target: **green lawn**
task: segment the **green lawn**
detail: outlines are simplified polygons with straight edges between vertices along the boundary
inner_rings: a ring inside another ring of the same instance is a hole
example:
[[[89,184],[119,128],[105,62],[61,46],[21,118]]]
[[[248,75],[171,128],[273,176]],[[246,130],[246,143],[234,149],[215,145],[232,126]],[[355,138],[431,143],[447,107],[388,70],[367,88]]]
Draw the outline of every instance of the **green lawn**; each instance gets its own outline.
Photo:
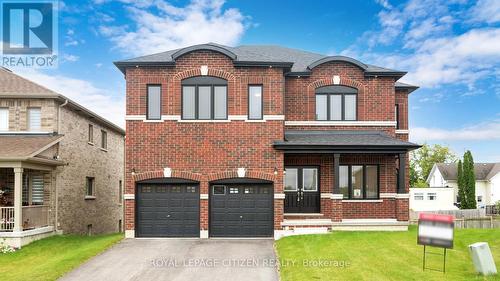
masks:
[[[109,235],[85,236],[65,235],[54,236],[34,242],[13,253],[5,254],[0,254],[0,280],[54,280],[83,263],[90,258],[98,254],[122,239],[122,234],[111,234]]]
[[[500,270],[500,229],[477,229],[455,230],[455,238],[454,249],[448,250],[446,267],[446,273],[430,271],[422,272],[422,263],[423,247],[416,244],[417,230],[413,225],[408,232],[335,232],[324,235],[312,235],[287,237],[277,241],[276,246],[279,257],[282,262],[280,273],[283,281],[295,280],[299,281],[308,280],[500,280],[500,276],[486,278],[475,274],[467,246],[475,242],[488,242],[494,257],[498,270]],[[304,266],[304,260],[321,260],[332,261],[330,266]],[[435,256],[430,258],[430,265],[439,268],[442,264],[442,257]],[[349,263],[343,267],[334,261]],[[431,251],[442,252],[442,249],[432,248]]]

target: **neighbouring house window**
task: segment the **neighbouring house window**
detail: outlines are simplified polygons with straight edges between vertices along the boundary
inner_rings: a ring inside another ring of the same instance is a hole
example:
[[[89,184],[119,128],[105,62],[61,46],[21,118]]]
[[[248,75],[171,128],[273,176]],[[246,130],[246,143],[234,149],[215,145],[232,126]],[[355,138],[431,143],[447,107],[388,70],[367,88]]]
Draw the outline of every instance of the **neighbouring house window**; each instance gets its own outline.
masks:
[[[311,191],[318,191],[318,169],[310,167],[285,167],[284,186],[284,191],[296,191],[300,189],[306,192]]]
[[[227,81],[223,79],[209,76],[199,76],[182,80],[182,119],[191,120],[222,120],[227,119]]]
[[[31,131],[41,131],[41,108],[28,108],[28,130]]]
[[[107,149],[107,132],[103,130],[101,130],[101,148],[106,149]]]
[[[119,180],[119,184],[118,197],[118,202],[121,203],[122,203],[123,199],[122,192],[123,194],[123,191],[122,180]]]
[[[31,178],[31,184],[30,182],[31,190],[31,204],[34,205],[43,205],[44,203],[44,179],[43,175],[39,174],[41,175],[32,175]]]
[[[91,124],[89,124],[88,133],[88,141],[89,143],[93,143],[94,142],[93,129],[93,125]]]
[[[22,206],[37,205],[44,205],[44,179],[43,174],[23,174],[22,191]]]
[[[423,193],[415,193],[414,196],[414,200],[424,200],[424,196]]]
[[[0,108],[0,131],[8,131],[9,129],[9,109],[7,108]]]
[[[147,88],[147,119],[152,120],[160,120],[161,118],[161,86],[159,85],[148,85]]]
[[[325,121],[350,121],[357,120],[357,91],[356,89],[344,86],[327,86],[316,89],[316,120]]]
[[[298,169],[296,168],[285,168],[284,191],[296,191],[298,187]]]
[[[339,187],[344,199],[375,199],[379,198],[379,169],[377,165],[339,165],[339,179],[340,185]]]
[[[248,112],[248,118],[251,119],[263,119],[263,96],[262,85],[250,85],[249,88],[248,107],[249,105]]]
[[[86,177],[86,191],[85,195],[87,196],[91,196],[91,197],[95,196],[95,178],[93,177]]]
[[[428,196],[428,200],[432,200],[430,201],[436,200],[437,196],[437,194],[435,193],[428,193],[427,196]]]
[[[396,104],[395,107],[395,117],[396,125],[396,129],[400,129],[399,112],[399,104]]]

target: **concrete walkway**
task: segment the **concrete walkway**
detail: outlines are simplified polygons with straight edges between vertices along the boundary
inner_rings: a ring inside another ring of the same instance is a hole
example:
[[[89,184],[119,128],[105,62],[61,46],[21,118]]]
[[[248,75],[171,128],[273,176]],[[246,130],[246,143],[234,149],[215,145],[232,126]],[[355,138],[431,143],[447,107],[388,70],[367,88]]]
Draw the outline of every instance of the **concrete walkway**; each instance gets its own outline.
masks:
[[[276,268],[276,258],[273,248],[273,240],[239,240],[225,239],[221,240],[215,239],[202,240],[198,239],[126,239],[105,252],[93,258],[83,265],[64,276],[59,280],[102,280],[106,281],[119,280],[190,280],[199,281],[208,280],[213,281],[236,280],[240,281],[249,280],[256,281],[260,280],[271,281],[279,280]]]

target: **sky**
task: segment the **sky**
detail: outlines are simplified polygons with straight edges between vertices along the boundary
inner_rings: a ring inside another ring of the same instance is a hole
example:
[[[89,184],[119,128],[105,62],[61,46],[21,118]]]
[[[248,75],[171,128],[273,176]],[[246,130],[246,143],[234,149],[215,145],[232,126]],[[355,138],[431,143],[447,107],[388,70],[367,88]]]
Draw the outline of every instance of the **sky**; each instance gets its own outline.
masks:
[[[420,0],[398,1],[390,0],[308,1],[214,0],[169,1],[163,0],[109,0],[75,1],[59,1],[59,65],[57,69],[45,70],[14,69],[15,72],[71,98],[120,126],[124,126],[125,96],[125,81],[123,75],[111,62],[200,43],[214,42],[231,46],[246,44],[275,44],[330,55],[347,55],[367,63],[409,72],[399,81],[421,86],[418,90],[412,93],[409,100],[410,138],[412,142],[448,145],[459,157],[467,150],[471,150],[476,162],[500,162],[500,49],[500,0],[467,1],[463,0]]]

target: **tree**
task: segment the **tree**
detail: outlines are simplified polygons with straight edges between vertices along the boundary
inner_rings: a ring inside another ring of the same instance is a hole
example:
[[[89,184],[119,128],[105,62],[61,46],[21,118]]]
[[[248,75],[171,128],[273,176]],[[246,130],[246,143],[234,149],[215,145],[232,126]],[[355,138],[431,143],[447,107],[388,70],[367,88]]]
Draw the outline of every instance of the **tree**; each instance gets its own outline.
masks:
[[[472,154],[469,150],[465,152],[464,157],[463,172],[463,177],[462,181],[465,188],[465,195],[467,202],[467,209],[476,209],[477,205],[476,203],[475,190],[475,183],[474,164]]]
[[[431,146],[425,143],[421,148],[417,150],[410,153],[410,186],[415,187],[420,187],[427,186],[426,181],[432,168],[435,163],[452,163],[456,162],[457,157],[451,150],[449,147],[436,144]]]
[[[458,194],[460,201],[460,208],[463,209],[467,209],[468,203],[467,199],[466,198],[466,192],[465,187],[463,181],[463,169],[462,160],[458,160],[457,171],[457,180],[458,190]]]

